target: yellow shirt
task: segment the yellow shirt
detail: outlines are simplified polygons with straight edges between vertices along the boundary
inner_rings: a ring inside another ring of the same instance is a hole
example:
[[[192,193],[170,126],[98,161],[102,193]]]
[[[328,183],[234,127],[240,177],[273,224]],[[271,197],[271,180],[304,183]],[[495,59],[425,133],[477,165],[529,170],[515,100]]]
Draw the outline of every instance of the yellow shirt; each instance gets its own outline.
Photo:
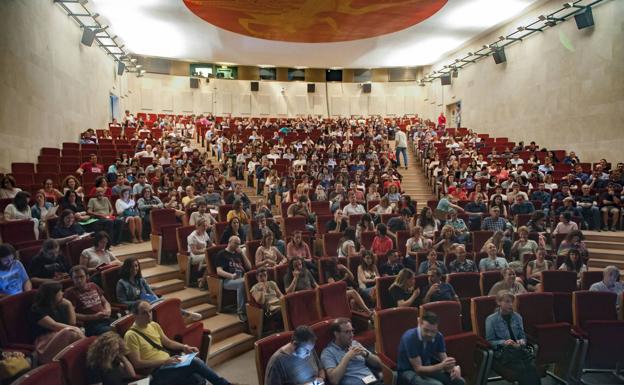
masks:
[[[124,339],[126,345],[129,351],[138,352],[140,359],[145,361],[160,360],[164,360],[169,358],[169,354],[166,352],[155,348],[141,336],[135,332],[129,329],[125,334]],[[148,337],[158,345],[163,346],[162,343],[161,337],[164,333],[158,323],[154,322],[150,322],[145,328],[141,328],[135,324],[131,328],[135,328]]]
[[[247,215],[244,211],[238,212],[234,210],[230,210],[227,214],[226,221],[229,222],[234,218],[238,218],[241,224],[246,225],[244,224],[248,224],[248,219]]]

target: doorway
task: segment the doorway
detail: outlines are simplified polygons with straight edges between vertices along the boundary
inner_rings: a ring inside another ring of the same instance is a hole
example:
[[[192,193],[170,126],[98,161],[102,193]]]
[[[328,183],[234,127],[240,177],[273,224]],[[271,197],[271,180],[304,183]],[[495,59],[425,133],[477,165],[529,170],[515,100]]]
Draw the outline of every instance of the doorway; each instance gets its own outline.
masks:
[[[451,104],[446,105],[446,109],[445,114],[447,118],[447,127],[452,127],[457,128],[461,127],[461,100]]]
[[[115,119],[119,119],[120,117],[119,104],[119,97],[111,93],[109,96],[110,108],[111,117],[110,121],[112,122]]]

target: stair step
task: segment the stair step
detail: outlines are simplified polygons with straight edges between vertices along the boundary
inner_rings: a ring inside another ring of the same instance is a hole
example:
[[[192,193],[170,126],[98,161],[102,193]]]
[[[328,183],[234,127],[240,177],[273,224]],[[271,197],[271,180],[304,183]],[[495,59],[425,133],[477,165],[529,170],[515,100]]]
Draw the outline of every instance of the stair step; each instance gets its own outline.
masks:
[[[207,291],[202,291],[198,289],[194,288],[186,288],[180,291],[164,294],[162,297],[166,299],[169,298],[176,298],[180,299],[182,303],[181,307],[186,309],[193,306],[208,302],[209,296]]]
[[[588,262],[588,267],[590,270],[594,270],[598,269],[602,270],[604,267],[612,265],[617,267],[621,270],[624,269],[624,260],[621,259],[619,260],[600,258],[591,257]]]
[[[228,337],[220,341],[212,343],[208,359],[208,365],[212,367],[217,365],[241,354],[253,349],[254,345],[254,336],[244,333],[238,333]]]
[[[178,269],[177,265],[157,265],[153,267],[145,269],[142,269],[142,275],[148,283],[152,284],[153,283],[171,279],[178,279],[182,277]]]
[[[608,249],[617,250],[621,250],[624,255],[624,242],[620,241],[619,242],[596,240],[586,240],[585,243],[588,248]]]
[[[158,282],[151,284],[152,289],[159,294],[165,294],[180,291],[184,289],[185,281],[178,279],[169,279],[171,280],[166,280]]]
[[[246,331],[246,325],[240,321],[237,315],[220,313],[212,317],[202,320],[205,328],[210,330],[213,339],[213,343],[226,339],[229,337]]]
[[[145,257],[151,257],[152,255],[151,246],[150,242],[143,242],[138,244],[124,244],[112,247],[111,251],[116,257],[122,261],[130,257],[133,257],[137,259],[141,259]]]
[[[138,260],[142,271],[145,269],[150,268],[157,266],[157,260],[153,258],[149,257],[143,257],[145,258],[141,258]]]
[[[621,232],[609,232],[585,231],[583,232],[585,240],[592,241],[618,242],[624,243],[624,232],[620,231]]]
[[[624,262],[624,251],[605,248],[600,248],[588,247],[589,255],[591,259],[595,256],[602,255],[606,255],[611,256],[616,258],[614,259],[622,259]]]
[[[217,310],[216,306],[213,305],[208,303],[201,303],[203,304],[196,305],[189,307],[185,308],[185,310],[198,313],[202,315],[204,319],[212,317],[216,315],[217,315]]]

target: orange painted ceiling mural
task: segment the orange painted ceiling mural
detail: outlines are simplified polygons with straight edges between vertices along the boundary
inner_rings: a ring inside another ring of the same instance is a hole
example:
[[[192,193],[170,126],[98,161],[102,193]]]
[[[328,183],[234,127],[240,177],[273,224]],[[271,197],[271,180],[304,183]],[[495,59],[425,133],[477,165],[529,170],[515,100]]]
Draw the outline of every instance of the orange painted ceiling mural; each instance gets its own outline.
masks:
[[[243,35],[270,40],[310,43],[335,42],[364,39],[399,31],[419,23],[433,15],[446,4],[448,0],[281,0],[183,0],[185,5],[198,17],[220,28]]]

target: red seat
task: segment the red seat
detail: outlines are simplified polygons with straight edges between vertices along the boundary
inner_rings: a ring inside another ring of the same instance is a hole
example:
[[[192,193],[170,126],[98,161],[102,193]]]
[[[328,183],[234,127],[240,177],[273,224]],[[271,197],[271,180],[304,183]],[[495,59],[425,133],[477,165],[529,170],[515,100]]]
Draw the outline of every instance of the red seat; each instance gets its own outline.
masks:
[[[177,221],[175,209],[152,209],[150,212],[151,234],[152,251],[157,258],[159,264],[166,264],[172,262],[171,254],[176,255],[178,250],[176,231],[182,225]]]
[[[37,166],[37,173],[41,173],[54,174],[58,175],[60,172],[60,168],[58,164],[58,162],[52,163],[44,163],[40,162]],[[57,178],[54,179],[58,179],[58,176]]]
[[[106,298],[112,306],[120,310],[123,310],[127,308],[127,306],[120,303],[117,297],[116,292],[117,282],[119,281],[120,277],[121,266],[114,266],[109,268],[102,271],[101,273],[102,289]]]
[[[28,353],[34,351],[34,339],[29,322],[25,322],[25,316],[28,314],[33,303],[36,291],[32,290],[27,292],[5,297],[0,299],[0,345],[3,349],[12,350],[16,350]]]
[[[120,318],[119,318],[112,323],[111,326],[115,328],[116,331],[119,335],[124,336],[127,330],[131,328],[135,320],[135,316],[132,314],[128,314],[124,316]]]
[[[195,226],[181,226],[176,228],[177,256],[178,266],[181,274],[185,275],[185,280],[187,287],[190,283],[191,271],[193,267],[190,260],[188,250],[188,245],[187,240],[189,235],[195,230]]]
[[[329,214],[317,214],[316,219],[316,224],[317,236],[323,235],[327,233],[327,231],[326,224],[333,219],[333,215]]]
[[[224,290],[222,279],[218,276],[216,271],[218,266],[216,257],[221,250],[225,249],[228,245],[218,245],[207,248],[206,253],[206,271],[210,302],[217,305],[217,310],[220,312],[224,304],[229,304],[236,303],[235,291],[229,290]]]
[[[550,270],[541,272],[542,292],[561,292],[570,293],[577,290],[577,273],[575,272],[556,270]]]
[[[473,231],[472,234],[472,250],[476,253],[480,252],[481,249],[487,240],[488,239],[492,236],[494,232],[492,231]]]
[[[11,164],[11,173],[16,174],[34,174],[35,170],[35,166],[34,163],[16,162],[12,163]]]
[[[396,233],[397,235],[396,248],[398,252],[400,257],[403,258],[405,257],[407,252],[406,249],[406,245],[407,241],[410,237],[411,236],[409,231],[407,231],[401,230]]]
[[[16,381],[12,382],[12,385],[39,385],[43,384],[50,385],[66,385],[63,381],[61,366],[58,362],[52,362],[33,369],[19,377]]]
[[[311,211],[315,213],[317,216],[320,215],[332,215],[331,213],[329,201],[312,201],[311,204]]]
[[[9,221],[0,223],[0,234],[3,242],[12,244],[17,249],[34,245],[41,242],[37,241],[34,231],[34,222],[30,220],[19,220],[17,221]]]
[[[97,338],[93,336],[84,338],[73,343],[62,350],[55,358],[56,360],[60,361],[63,377],[66,385],[84,385],[87,377],[87,364],[86,360],[87,356],[87,352],[90,346]]]
[[[285,330],[294,330],[297,326],[304,325],[311,325],[321,320],[322,318],[317,305],[317,292],[314,290],[304,290],[302,291],[296,292],[284,295],[280,301],[283,322]]]
[[[616,306],[617,294],[608,292],[577,291],[572,294],[573,298],[573,321],[574,329],[581,337],[586,338],[587,342],[581,363],[585,363],[584,367],[600,369],[614,369],[621,366],[624,362],[624,321],[617,318]]]
[[[320,357],[323,350],[333,341],[334,337],[331,331],[331,325],[336,319],[332,318],[330,319],[325,319],[321,321],[315,323],[310,326],[316,337],[315,350],[316,354]]]
[[[479,297],[475,297],[471,299],[471,311],[472,331],[481,338],[482,342],[486,342],[485,322],[486,318],[494,312],[497,306],[496,300],[496,296],[483,296]]]
[[[331,232],[323,235],[323,256],[330,257],[334,257],[338,256],[338,246],[340,241],[345,234],[339,233],[335,233]]]
[[[581,282],[580,289],[583,290],[589,290],[592,284],[602,281],[603,277],[603,272],[601,271],[585,271],[581,273]]]
[[[415,308],[408,308],[404,307],[381,310],[377,311],[375,315],[376,351],[382,363],[382,370],[385,384],[394,384],[396,376],[396,366],[398,355],[398,348],[401,338],[406,331],[412,328],[418,327],[418,321],[419,311]]]
[[[347,296],[347,284],[343,281],[320,285],[318,289],[318,306],[322,317],[337,318],[343,317],[350,319],[355,330],[354,338],[365,346],[373,346],[375,341],[374,331],[370,327],[369,319],[367,315],[360,312],[354,311],[350,308]]]
[[[247,272],[244,276],[247,300],[246,309],[250,331],[251,334],[257,336],[259,339],[263,335],[265,328],[265,324],[266,318],[263,306],[257,303],[250,292],[251,288],[257,283],[257,270],[252,270]],[[268,281],[275,281],[275,273],[274,269],[267,269]]]
[[[92,236],[77,239],[69,242],[65,244],[65,257],[68,258],[67,263],[71,266],[75,266],[79,264],[80,260],[80,256],[84,250],[88,248],[93,246],[94,240]]]
[[[362,232],[361,233],[361,246],[365,248],[366,250],[370,250],[371,249],[374,238],[376,236],[376,232],[374,231],[364,231]]]
[[[167,337],[181,343],[199,348],[199,356],[204,362],[207,358],[211,338],[210,331],[204,328],[202,322],[198,321],[188,325],[186,325],[181,313],[181,300],[177,298],[169,298],[165,300],[157,303],[152,308],[154,321],[158,322]]]
[[[245,247],[248,259],[250,262],[253,269],[255,266],[255,257],[257,250],[260,246],[262,242],[261,240],[253,240],[245,242]]]
[[[306,224],[306,218],[302,216],[295,216],[291,217],[283,217],[284,223],[284,237],[290,237],[296,231],[300,231],[305,232],[307,231]]]
[[[522,316],[524,325],[525,332],[531,341],[537,344],[539,348],[537,354],[536,361],[537,367],[549,364],[557,364],[569,367],[570,362],[576,355],[578,347],[570,333],[570,324],[566,322],[557,322],[555,318],[554,307],[554,295],[551,293],[527,293],[516,295],[514,307],[518,313]],[[564,352],[569,354],[562,354]]]
[[[49,156],[53,156],[60,157],[60,152],[61,150],[57,148],[43,147],[40,152],[41,155]]]
[[[462,328],[461,305],[455,301],[440,301],[424,304],[420,308],[420,312],[421,318],[428,311],[432,312],[437,315],[439,320],[438,329],[444,336],[445,343],[448,355],[455,358],[462,371],[462,376],[471,383],[480,384],[482,376],[488,362],[488,353],[477,347],[478,339],[477,335],[473,332],[464,332]]]
[[[266,367],[270,359],[277,350],[291,341],[293,332],[290,331],[274,334],[259,340],[254,343],[256,367],[259,385],[264,385],[265,373]],[[269,385],[273,384],[265,384]]]
[[[382,277],[376,277],[376,309],[378,310],[385,309],[393,307],[393,301],[391,295],[390,297],[389,288],[397,277],[393,276],[386,276]]]
[[[500,271],[496,270],[497,271],[488,271],[480,273],[481,277],[480,276],[480,281],[481,295],[485,296],[489,295],[489,293],[494,284],[502,280],[502,276]]]
[[[391,213],[389,214],[382,214],[381,217],[381,222],[387,225],[388,222],[391,218],[398,217],[401,215],[397,213]]]
[[[223,204],[218,207],[218,220],[221,222],[227,222],[227,214],[231,209],[232,211],[233,205],[231,204]]]

